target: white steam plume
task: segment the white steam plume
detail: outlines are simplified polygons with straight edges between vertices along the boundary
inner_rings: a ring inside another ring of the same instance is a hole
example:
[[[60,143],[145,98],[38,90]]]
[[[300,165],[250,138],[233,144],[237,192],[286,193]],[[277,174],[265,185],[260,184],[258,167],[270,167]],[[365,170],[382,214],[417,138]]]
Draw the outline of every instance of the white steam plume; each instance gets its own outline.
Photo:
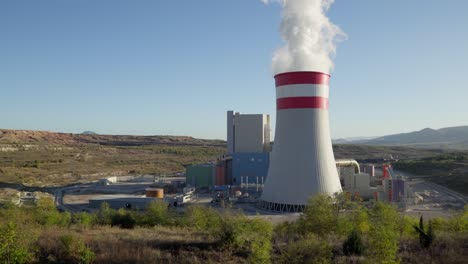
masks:
[[[261,0],[263,3],[278,2],[283,5],[282,16],[282,21],[280,26],[280,30],[283,40],[286,42],[284,46],[275,51],[272,61],[272,69],[275,74],[294,71],[316,71],[328,73],[333,69],[333,64],[331,57],[336,53],[336,40],[345,38],[346,36],[339,27],[330,22],[329,18],[325,15],[334,0]]]

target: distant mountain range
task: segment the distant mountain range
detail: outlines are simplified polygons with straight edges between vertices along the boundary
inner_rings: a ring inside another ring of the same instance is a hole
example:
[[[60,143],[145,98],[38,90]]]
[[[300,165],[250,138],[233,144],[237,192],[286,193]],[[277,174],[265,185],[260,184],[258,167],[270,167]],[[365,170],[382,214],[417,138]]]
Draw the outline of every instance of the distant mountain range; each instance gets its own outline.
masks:
[[[353,138],[333,140],[335,144],[354,144],[377,145],[389,145],[393,146],[397,145],[441,148],[462,149],[468,149],[468,126],[459,126],[457,127],[452,127],[437,129],[426,128],[419,131],[389,135],[380,137],[370,138]]]
[[[85,131],[80,134],[87,135],[97,135],[97,133],[93,131]]]
[[[336,144],[351,144],[353,142],[358,142],[375,139],[379,137],[348,137],[350,138],[345,138],[333,139],[333,143]]]

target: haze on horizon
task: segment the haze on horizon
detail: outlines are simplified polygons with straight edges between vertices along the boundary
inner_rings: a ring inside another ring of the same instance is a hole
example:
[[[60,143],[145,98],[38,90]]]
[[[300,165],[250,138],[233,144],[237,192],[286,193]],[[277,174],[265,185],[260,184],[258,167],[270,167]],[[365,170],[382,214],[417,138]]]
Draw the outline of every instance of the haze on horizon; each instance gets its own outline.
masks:
[[[279,33],[280,5],[265,5],[258,1],[141,1],[137,3],[125,1],[38,1],[8,0],[0,2],[0,30],[3,34],[0,46],[0,128],[41,130],[80,133],[89,129],[101,134],[186,135],[201,138],[225,138],[225,111],[231,109],[245,113],[269,113],[274,121],[275,107],[274,83],[270,66],[272,54],[284,44]],[[332,137],[379,136],[422,129],[467,125],[468,41],[465,27],[468,23],[468,1],[456,0],[447,3],[435,0],[425,1],[346,1],[336,0],[328,12],[331,21],[347,33],[348,39],[338,45],[332,75],[330,102],[330,118]]]

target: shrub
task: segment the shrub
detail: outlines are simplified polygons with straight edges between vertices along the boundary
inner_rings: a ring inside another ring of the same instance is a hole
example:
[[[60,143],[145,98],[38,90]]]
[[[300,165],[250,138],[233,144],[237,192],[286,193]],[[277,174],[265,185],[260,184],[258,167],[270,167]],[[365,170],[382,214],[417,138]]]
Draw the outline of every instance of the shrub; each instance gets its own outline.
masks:
[[[76,224],[85,227],[89,227],[92,225],[93,221],[93,217],[91,214],[84,212],[80,212],[82,213],[76,213],[72,214],[71,218],[71,222],[72,224]]]
[[[274,239],[275,243],[288,243],[289,241],[293,241],[303,237],[302,236],[299,231],[297,221],[293,221],[295,222],[285,222],[275,225],[274,230]]]
[[[448,221],[448,227],[449,231],[460,232],[468,232],[468,205],[465,205],[463,212],[460,213],[452,218]]]
[[[37,204],[33,211],[34,217],[37,223],[49,226],[54,225],[65,226],[69,226],[71,222],[71,213],[67,212],[62,213],[57,210],[53,198],[46,197],[38,200]]]
[[[149,226],[162,225],[166,225],[170,223],[169,211],[167,203],[160,201],[153,201],[155,202],[151,202],[147,208],[146,212],[142,215],[141,219],[138,221],[140,225]]]
[[[64,261],[68,263],[81,263],[85,264],[92,263],[94,259],[95,255],[90,248],[87,247],[83,241],[70,234],[65,234],[60,237],[60,242],[61,248],[59,254],[59,258]]]
[[[271,223],[261,219],[256,218],[254,219],[249,219],[244,216],[230,216],[224,218],[222,224],[222,240],[225,245],[239,252],[247,252],[249,263],[270,263],[271,242],[273,230]]]
[[[113,216],[116,214],[115,210],[114,210],[110,208],[108,203],[102,203],[101,206],[97,212],[96,212],[94,221],[96,224],[103,225],[111,225]]]
[[[337,233],[342,235],[346,235],[350,234],[354,229],[361,234],[365,234],[369,231],[370,225],[368,212],[366,207],[361,206],[354,206],[351,212],[338,215],[338,223],[336,229]]]
[[[343,244],[343,251],[345,255],[361,255],[363,251],[363,244],[360,233],[355,230],[353,230],[346,239]]]
[[[133,229],[134,228],[136,224],[136,220],[131,211],[126,211],[125,209],[121,209],[117,211],[117,213],[112,216],[111,225],[114,226],[118,226],[121,228],[129,229]]]
[[[32,255],[25,246],[20,243],[17,230],[17,226],[14,223],[10,222],[6,225],[0,229],[0,263],[26,263],[30,259]]]
[[[331,245],[327,242],[314,236],[309,236],[301,240],[288,244],[281,252],[279,263],[295,264],[310,263],[318,264],[322,264],[331,263],[333,254]]]
[[[371,226],[368,235],[368,241],[369,245],[365,252],[371,263],[400,263],[397,258],[398,244],[398,223],[400,220],[400,216],[394,207],[388,204],[377,202],[370,212]]]
[[[400,234],[403,235],[414,237],[417,233],[414,228],[414,225],[417,224],[417,218],[409,216],[402,215],[402,216],[399,223]]]
[[[198,230],[209,231],[212,235],[220,237],[222,236],[223,228],[223,220],[221,216],[215,209],[207,207],[196,206],[192,206],[187,209],[186,216],[187,222]]]
[[[314,233],[322,236],[332,232],[336,231],[338,222],[338,211],[334,204],[333,198],[327,195],[320,195],[310,198],[303,214],[298,221],[299,227],[302,232],[307,233]]]

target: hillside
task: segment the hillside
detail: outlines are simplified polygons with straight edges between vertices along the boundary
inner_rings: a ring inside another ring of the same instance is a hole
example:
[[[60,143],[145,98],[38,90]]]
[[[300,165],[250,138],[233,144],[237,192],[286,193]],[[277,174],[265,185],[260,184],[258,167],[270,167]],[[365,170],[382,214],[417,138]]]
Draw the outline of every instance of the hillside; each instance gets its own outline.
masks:
[[[205,140],[179,136],[128,136],[71,134],[40,131],[10,130],[0,130],[0,183],[20,183],[30,186],[58,186],[80,182],[85,182],[98,179],[108,175],[154,174],[179,172],[184,170],[184,165],[214,161],[220,155],[225,153],[225,142],[218,140]]]
[[[408,133],[404,133],[389,135],[368,140],[356,140],[345,142],[341,141],[341,143],[375,145],[400,145],[420,147],[441,148],[446,148],[464,150],[468,149],[468,126],[461,126],[457,127],[451,127],[434,130],[436,129],[426,128],[421,130]]]
[[[212,161],[226,152],[225,142],[218,140],[203,140],[190,137],[170,136],[127,136],[70,134],[39,131],[11,130],[0,130],[0,182],[9,183],[22,183],[29,186],[56,186],[98,179],[108,175],[148,174],[169,173],[184,171],[184,165]],[[436,149],[421,149],[396,146],[334,145],[335,158],[352,158],[362,161],[370,160],[377,162],[393,158],[400,159],[414,159],[439,155],[444,152]]]
[[[156,145],[164,144],[165,145],[180,145],[203,146],[225,146],[225,142],[220,140],[210,140],[198,139],[186,136],[144,136],[122,135],[103,135],[86,133],[78,134],[64,133],[60,133],[44,131],[16,130],[12,130],[0,129],[0,144],[33,144],[64,145],[95,144],[113,146],[133,146]]]

